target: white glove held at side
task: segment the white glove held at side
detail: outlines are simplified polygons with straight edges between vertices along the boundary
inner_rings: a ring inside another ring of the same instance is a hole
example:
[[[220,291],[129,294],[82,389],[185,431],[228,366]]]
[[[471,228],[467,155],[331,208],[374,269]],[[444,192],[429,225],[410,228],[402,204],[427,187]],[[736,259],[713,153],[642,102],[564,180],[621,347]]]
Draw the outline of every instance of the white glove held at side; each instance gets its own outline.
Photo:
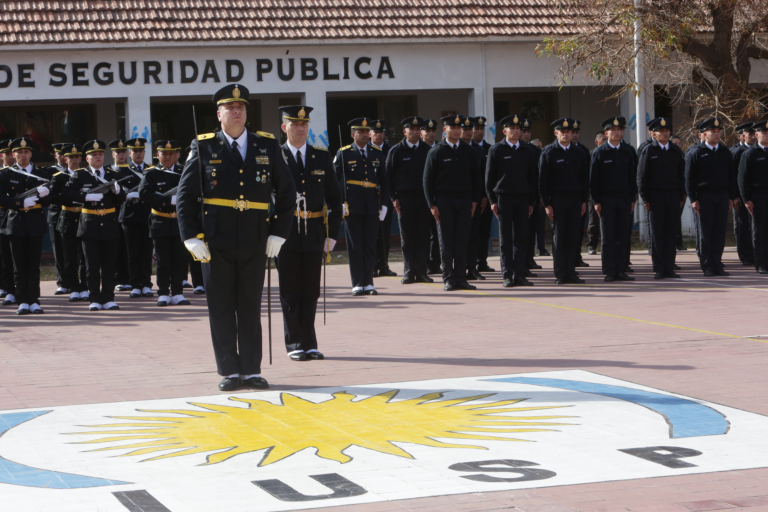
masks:
[[[346,203],[343,203],[343,215],[344,217],[349,216],[349,211]]]
[[[267,256],[271,258],[277,256],[279,252],[281,247],[286,240],[287,239],[278,236],[270,235],[268,238],[266,252]]]
[[[204,241],[197,238],[193,238],[185,241],[184,244],[187,249],[196,259],[201,260],[210,260],[210,254],[209,250]]]
[[[387,212],[387,208],[386,206],[382,206],[380,211],[379,214],[379,219],[380,221],[384,221]]]
[[[46,197],[50,192],[50,190],[44,186],[41,186],[37,188],[37,189],[40,198]]]
[[[85,200],[88,201],[93,202],[97,202],[102,200],[103,198],[103,194],[97,193],[93,193],[95,194],[86,194]]]
[[[326,238],[324,242],[323,249],[326,252],[331,252],[335,246],[336,244],[336,240],[328,238]]]
[[[138,192],[130,192],[126,195],[126,199],[130,200],[135,199],[139,199],[139,197],[140,197]]]
[[[172,205],[176,205],[176,197],[177,197],[176,195],[172,195],[171,198],[171,203]]]
[[[121,189],[120,185],[117,183],[115,183],[113,189],[115,194],[119,194]]]
[[[25,208],[29,208],[35,205],[39,199],[37,198],[39,197],[29,197],[24,199],[23,207]]]

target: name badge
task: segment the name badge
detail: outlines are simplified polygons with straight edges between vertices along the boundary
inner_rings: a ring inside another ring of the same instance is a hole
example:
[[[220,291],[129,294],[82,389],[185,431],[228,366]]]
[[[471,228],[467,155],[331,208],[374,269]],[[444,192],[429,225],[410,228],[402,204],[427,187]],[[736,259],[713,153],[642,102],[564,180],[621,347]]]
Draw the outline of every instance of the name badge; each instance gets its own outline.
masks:
[[[18,181],[10,180],[11,183],[16,183],[16,184],[20,183]]]
[[[403,161],[409,161],[411,160],[410,156],[409,158],[403,158]]]
[[[560,163],[565,162],[565,159],[559,159],[561,160],[557,160],[556,163]]]
[[[316,170],[311,172],[312,175],[325,175],[325,171]]]
[[[757,158],[757,161],[760,161],[765,160],[765,157],[760,157],[762,158]]]
[[[443,162],[449,162],[453,160],[450,158],[446,159],[444,159]]]
[[[218,164],[222,163],[222,160],[210,160],[209,163],[212,164]]]
[[[604,164],[612,163],[612,160],[607,160],[603,162],[606,163]]]
[[[159,186],[167,184],[164,182],[160,182],[162,183],[157,183],[158,187]]]
[[[700,156],[705,157],[709,156],[709,154],[707,153],[705,153]]]
[[[348,161],[347,164],[355,164],[356,162],[356,160],[351,160],[353,161]]]
[[[656,159],[659,157],[657,156],[652,156],[651,159]]]
[[[509,159],[511,159],[511,156],[507,156],[503,158],[504,160]]]
[[[269,163],[269,157],[267,156],[256,156],[255,159],[257,164],[260,165],[268,165]]]

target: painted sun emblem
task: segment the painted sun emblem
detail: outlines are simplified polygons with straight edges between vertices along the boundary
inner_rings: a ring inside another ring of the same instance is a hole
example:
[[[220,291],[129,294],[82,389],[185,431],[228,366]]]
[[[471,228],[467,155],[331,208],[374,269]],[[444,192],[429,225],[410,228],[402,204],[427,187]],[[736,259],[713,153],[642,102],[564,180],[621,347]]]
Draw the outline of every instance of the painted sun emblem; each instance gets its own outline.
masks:
[[[308,448],[313,449],[320,458],[346,463],[353,459],[343,452],[353,445],[383,453],[408,458],[414,457],[397,444],[408,443],[439,448],[487,449],[481,446],[445,442],[437,439],[496,441],[523,441],[497,434],[555,431],[544,427],[564,424],[545,421],[565,416],[526,416],[519,413],[554,408],[559,406],[525,407],[507,407],[526,399],[511,399],[492,402],[478,402],[494,394],[487,394],[455,399],[440,400],[445,395],[440,392],[428,393],[416,398],[393,401],[399,390],[391,391],[353,402],[355,395],[345,392],[336,392],[331,399],[316,404],[288,393],[282,393],[279,405],[262,400],[229,397],[236,405],[189,403],[198,410],[139,410],[156,415],[112,417],[130,422],[88,426],[108,430],[72,433],[76,435],[105,435],[109,436],[81,443],[109,443],[130,441],[134,443],[100,448],[92,451],[117,450],[132,450],[120,456],[157,454],[146,461],[210,452],[204,465],[219,463],[240,454],[264,451],[259,467],[269,465]]]

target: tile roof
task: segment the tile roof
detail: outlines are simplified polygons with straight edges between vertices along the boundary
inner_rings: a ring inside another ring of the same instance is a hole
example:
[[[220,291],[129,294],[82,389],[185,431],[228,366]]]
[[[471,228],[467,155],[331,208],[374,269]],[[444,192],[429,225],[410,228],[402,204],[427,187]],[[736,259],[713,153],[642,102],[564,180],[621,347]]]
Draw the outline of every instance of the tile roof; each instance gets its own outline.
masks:
[[[21,1],[4,0],[0,4],[0,45],[88,43],[102,43],[250,41],[439,38],[511,38],[517,36],[538,36],[567,33],[568,17],[561,16],[552,0],[158,0]]]

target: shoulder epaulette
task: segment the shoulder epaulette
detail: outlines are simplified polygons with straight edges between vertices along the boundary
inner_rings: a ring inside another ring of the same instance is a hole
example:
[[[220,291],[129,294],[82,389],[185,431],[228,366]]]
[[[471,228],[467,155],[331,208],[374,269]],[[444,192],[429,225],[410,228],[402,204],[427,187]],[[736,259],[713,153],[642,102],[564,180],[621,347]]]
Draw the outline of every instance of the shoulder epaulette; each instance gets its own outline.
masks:
[[[261,131],[257,131],[256,133],[261,136],[266,138],[275,139],[274,135],[273,134]]]
[[[130,167],[130,165],[128,164],[118,164],[117,167],[121,168],[126,167]]]
[[[377,146],[372,144],[371,147],[374,149],[376,149],[380,151],[383,151],[382,148],[381,148]]]
[[[60,171],[56,173],[51,176],[53,177],[57,176],[63,173],[65,171]]]
[[[198,140],[205,140],[210,139],[215,137],[215,133],[208,133],[204,134],[198,135]]]
[[[350,145],[348,145],[341,148],[342,152],[343,151],[351,148],[352,146]]]
[[[315,149],[322,151],[328,151],[328,148],[323,146],[315,145],[311,146]]]

